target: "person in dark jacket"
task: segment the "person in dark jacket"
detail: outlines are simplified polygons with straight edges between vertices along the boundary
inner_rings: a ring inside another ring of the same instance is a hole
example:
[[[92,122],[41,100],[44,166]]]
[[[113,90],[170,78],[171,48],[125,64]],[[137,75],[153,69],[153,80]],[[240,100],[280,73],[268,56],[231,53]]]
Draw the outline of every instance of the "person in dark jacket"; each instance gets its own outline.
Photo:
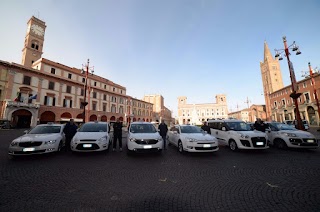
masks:
[[[117,117],[116,121],[113,126],[114,132],[113,147],[113,151],[115,151],[117,146],[117,139],[119,142],[119,150],[122,151],[122,126],[123,128],[122,121],[121,123]]]
[[[267,125],[259,118],[258,117],[254,124],[254,129],[262,132],[266,132],[265,131],[267,127]]]
[[[207,122],[204,122],[202,126],[201,125],[201,129],[205,131],[209,134],[211,134],[211,132],[210,128],[207,124]]]
[[[72,139],[76,133],[78,128],[75,124],[74,121],[74,119],[70,119],[70,122],[67,123],[63,131],[64,131],[66,140],[65,147],[65,151],[69,151],[70,149],[70,144]]]
[[[163,139],[164,147],[163,149],[167,150],[166,149],[166,139],[168,128],[166,124],[165,125],[164,120],[161,120],[161,122],[158,128],[160,132],[160,134]]]

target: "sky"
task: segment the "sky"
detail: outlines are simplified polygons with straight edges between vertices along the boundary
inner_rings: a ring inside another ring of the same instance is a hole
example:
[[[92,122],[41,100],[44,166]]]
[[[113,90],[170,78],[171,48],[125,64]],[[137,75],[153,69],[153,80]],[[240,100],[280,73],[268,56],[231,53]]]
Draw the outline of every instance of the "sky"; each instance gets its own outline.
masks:
[[[295,41],[303,54],[297,56],[292,52],[290,59],[293,63],[297,80],[302,80],[301,71],[308,71],[308,61],[314,67],[320,67],[319,51],[320,47],[320,1],[316,0],[270,0],[266,1],[258,0],[101,0],[1,0],[0,15],[0,60],[21,63],[23,45],[27,27],[27,21],[34,15],[47,23],[42,57],[72,67],[80,68],[90,58],[90,65],[94,66],[95,73],[125,87],[128,95],[141,99],[148,94],[160,94],[164,97],[165,105],[177,115],[178,96],[187,96],[187,104],[214,103],[216,94],[226,94],[229,112],[247,108],[247,97],[251,104],[265,104],[264,100],[260,66],[260,61],[263,61],[264,43],[266,41],[271,51],[284,48],[282,37],[286,36],[289,45]],[[288,65],[285,58],[280,63],[284,85],[290,85]]]

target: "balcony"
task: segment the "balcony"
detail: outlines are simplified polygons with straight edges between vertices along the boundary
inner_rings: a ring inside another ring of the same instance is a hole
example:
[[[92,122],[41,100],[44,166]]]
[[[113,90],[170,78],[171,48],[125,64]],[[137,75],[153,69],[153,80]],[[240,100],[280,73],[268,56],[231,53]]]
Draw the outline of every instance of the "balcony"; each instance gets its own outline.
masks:
[[[17,107],[32,108],[36,109],[40,108],[40,104],[25,103],[23,102],[10,101],[6,101],[6,107]]]

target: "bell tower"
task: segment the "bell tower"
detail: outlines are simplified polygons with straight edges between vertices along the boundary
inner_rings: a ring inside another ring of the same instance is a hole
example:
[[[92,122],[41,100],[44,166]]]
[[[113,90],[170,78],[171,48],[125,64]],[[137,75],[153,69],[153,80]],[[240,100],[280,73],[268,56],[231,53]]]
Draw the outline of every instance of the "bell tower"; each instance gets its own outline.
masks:
[[[37,18],[33,16],[32,16],[28,22],[27,25],[28,25],[24,43],[24,47],[22,51],[22,65],[26,66],[27,67],[31,67],[34,62],[41,58],[43,52],[44,36],[46,27],[45,22],[44,22]]]
[[[265,40],[264,45],[264,61],[260,63],[260,67],[262,79],[263,89],[265,99],[266,109],[267,120],[271,122],[271,109],[270,94],[284,87],[282,77],[282,75],[278,58],[274,59],[274,58],[271,53],[267,44]]]

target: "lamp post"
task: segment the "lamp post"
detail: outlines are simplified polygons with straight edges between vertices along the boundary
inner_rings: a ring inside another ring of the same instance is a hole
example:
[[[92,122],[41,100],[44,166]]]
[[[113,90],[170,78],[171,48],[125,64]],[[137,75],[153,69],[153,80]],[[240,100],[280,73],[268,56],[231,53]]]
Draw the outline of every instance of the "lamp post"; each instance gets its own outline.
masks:
[[[316,102],[316,103],[318,110],[318,121],[319,119],[318,123],[320,120],[320,108],[318,99],[315,85],[314,75],[313,70],[311,66],[311,65],[310,61],[308,64],[309,70],[309,76],[308,76],[307,72],[301,76],[303,77],[307,77],[305,78],[310,77],[311,79],[311,80],[313,88],[314,95]],[[317,68],[315,68],[315,72],[317,72]]]
[[[94,72],[94,67],[89,67],[89,58],[86,65],[81,65],[83,66],[82,71],[82,73],[86,73],[84,89],[84,98],[83,102],[81,102],[82,107],[83,105],[83,122],[84,124],[86,120],[85,116],[86,118],[86,107],[88,104],[88,102],[86,100],[86,96],[88,84],[88,80],[89,70],[90,69],[92,76]],[[84,67],[85,69],[85,70],[83,69]]]
[[[301,53],[298,46],[296,46],[295,41],[289,47],[287,44],[286,36],[283,37],[284,49],[275,49],[276,52],[275,56],[276,58],[279,57],[279,60],[283,60],[281,53],[283,53],[284,52],[287,59],[290,75],[291,82],[292,92],[290,95],[290,96],[293,100],[295,104],[296,112],[296,119],[297,123],[296,124],[296,128],[300,130],[305,130],[304,126],[301,119],[300,112],[298,106],[298,100],[296,100],[300,97],[301,93],[298,93],[297,90],[298,90],[297,86],[296,79],[292,62],[290,61],[289,54],[290,56],[289,49],[293,50],[291,51],[296,51],[296,55],[302,54]]]

